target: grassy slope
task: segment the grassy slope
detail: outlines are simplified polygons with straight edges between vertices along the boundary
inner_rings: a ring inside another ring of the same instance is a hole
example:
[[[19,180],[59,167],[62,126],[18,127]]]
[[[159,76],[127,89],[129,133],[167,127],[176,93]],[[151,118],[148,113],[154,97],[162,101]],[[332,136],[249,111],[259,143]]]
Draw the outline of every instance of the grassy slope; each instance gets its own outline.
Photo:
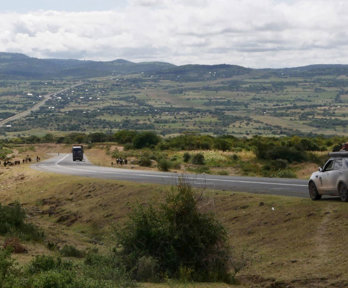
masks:
[[[348,277],[346,269],[348,265],[348,252],[345,248],[348,238],[347,228],[348,224],[348,215],[347,204],[334,200],[327,200],[316,202],[304,199],[213,191],[205,191],[203,200],[200,204],[203,210],[215,212],[227,229],[238,260],[245,259],[247,264],[238,274],[243,283],[247,286],[260,282],[262,284],[270,283],[275,279],[299,287],[321,282],[322,287],[328,287],[331,282],[344,281],[348,286]],[[8,169],[0,168],[0,195],[2,204],[19,200],[28,211],[31,221],[37,224],[46,231],[47,240],[61,246],[65,244],[73,245],[81,249],[96,245],[103,250],[108,250],[113,244],[110,231],[115,224],[121,223],[129,211],[131,204],[137,202],[155,202],[162,199],[169,188],[157,185],[131,183],[116,181],[108,181],[50,174],[34,171],[25,166]],[[42,253],[53,253],[46,249],[44,245],[25,243],[29,250],[28,255],[17,256],[21,262],[27,262],[34,255]]]

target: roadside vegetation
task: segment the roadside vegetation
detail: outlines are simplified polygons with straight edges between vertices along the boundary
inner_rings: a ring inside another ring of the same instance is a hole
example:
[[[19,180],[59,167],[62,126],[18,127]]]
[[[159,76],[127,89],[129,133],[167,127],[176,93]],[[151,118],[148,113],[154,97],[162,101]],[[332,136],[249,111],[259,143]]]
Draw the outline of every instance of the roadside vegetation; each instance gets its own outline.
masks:
[[[176,279],[181,281],[220,282],[235,283],[231,249],[228,243],[227,233],[225,229],[212,213],[201,213],[198,204],[201,200],[202,195],[197,194],[191,189],[190,185],[181,180],[176,189],[174,188],[168,193],[164,202],[144,206],[140,203],[135,205],[128,217],[114,232],[116,241],[113,245],[113,249],[103,253],[98,252],[96,248],[82,251],[71,245],[65,245],[61,248],[47,241],[47,247],[50,251],[55,252],[55,256],[42,254],[36,256],[26,265],[18,265],[10,253],[28,253],[27,249],[15,238],[6,238],[4,246],[0,250],[0,287],[42,288],[51,287],[67,288],[122,287],[135,287],[135,281],[146,282],[162,282],[168,279]],[[24,223],[25,213],[18,202],[10,206],[0,206],[0,235],[10,236],[17,235],[23,241],[37,241],[44,240],[43,233],[39,233],[37,227],[32,224]],[[71,260],[83,258],[83,261]]]
[[[87,155],[91,161],[98,165],[111,166],[117,166],[117,159],[127,160],[126,168],[151,169],[163,171],[170,171],[224,175],[235,175],[294,178],[307,178],[312,170],[325,162],[329,151],[337,150],[344,143],[348,141],[347,137],[301,137],[297,136],[287,137],[268,137],[256,136],[249,138],[239,138],[227,135],[223,136],[214,136],[195,134],[186,134],[170,137],[163,137],[153,132],[139,132],[131,130],[122,130],[113,134],[97,133],[73,133],[62,136],[47,134],[41,137],[36,136],[11,138],[0,141],[0,160],[15,158],[14,150],[25,155],[24,149],[29,153],[35,152],[35,145],[55,144],[60,145],[69,153],[71,144],[84,143]],[[104,151],[104,154],[100,154],[100,150]]]
[[[164,203],[157,207],[153,205],[145,206],[139,203],[133,209],[130,215],[130,219],[126,222],[124,227],[117,231],[117,238],[121,249],[119,254],[125,263],[127,270],[132,271],[133,277],[139,281],[162,281],[166,278],[179,279],[187,281],[208,282],[222,282],[233,283],[234,279],[231,273],[232,266],[231,251],[228,245],[226,229],[216,219],[213,214],[202,213],[198,209],[199,198],[182,178],[176,190],[172,190],[167,196]]]

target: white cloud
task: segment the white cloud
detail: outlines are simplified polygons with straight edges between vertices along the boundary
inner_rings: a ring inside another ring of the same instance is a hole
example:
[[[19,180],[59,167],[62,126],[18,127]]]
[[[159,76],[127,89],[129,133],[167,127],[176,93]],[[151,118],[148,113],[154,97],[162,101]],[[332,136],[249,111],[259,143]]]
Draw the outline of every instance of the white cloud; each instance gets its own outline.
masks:
[[[348,2],[336,0],[329,1],[317,0],[257,0],[217,0],[213,1],[199,0],[129,0],[125,8],[111,11],[68,12],[58,11],[37,11],[23,14],[19,13],[0,13],[0,51],[20,52],[37,57],[81,58],[100,60],[112,60],[118,58],[123,58],[134,61],[165,61],[177,64],[194,63],[204,63],[209,64],[224,63],[237,64],[250,67],[274,67],[295,66],[318,63],[348,63],[348,39],[346,29],[348,25]]]

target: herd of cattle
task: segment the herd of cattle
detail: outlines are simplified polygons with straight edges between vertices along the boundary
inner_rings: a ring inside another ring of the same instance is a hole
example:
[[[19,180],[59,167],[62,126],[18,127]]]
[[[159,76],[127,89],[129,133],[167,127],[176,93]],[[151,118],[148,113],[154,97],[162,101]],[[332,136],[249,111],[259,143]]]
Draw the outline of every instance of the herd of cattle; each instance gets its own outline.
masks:
[[[32,158],[27,155],[27,157],[21,160],[15,160],[9,161],[11,160],[7,160],[1,161],[0,159],[0,166],[3,165],[5,167],[9,166],[20,165],[21,163],[25,164],[26,163],[30,163],[32,162]],[[41,160],[39,156],[36,157],[36,162],[39,162]]]

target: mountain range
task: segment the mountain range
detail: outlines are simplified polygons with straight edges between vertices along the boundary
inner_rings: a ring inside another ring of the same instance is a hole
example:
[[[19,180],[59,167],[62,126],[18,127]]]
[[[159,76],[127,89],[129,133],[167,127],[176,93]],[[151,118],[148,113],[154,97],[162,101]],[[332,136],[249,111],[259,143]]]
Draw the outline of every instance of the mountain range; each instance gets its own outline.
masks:
[[[113,75],[144,74],[144,75],[158,78],[179,81],[197,81],[227,78],[242,75],[247,75],[250,77],[266,76],[295,77],[313,77],[323,75],[330,75],[335,76],[344,75],[348,75],[348,65],[313,65],[291,68],[269,69],[258,69],[246,68],[241,66],[224,64],[218,65],[186,65],[178,66],[164,62],[146,62],[136,63],[120,59],[112,61],[91,61],[68,59],[40,59],[27,56],[23,54],[0,52],[0,79],[40,79],[85,78],[109,76]]]

